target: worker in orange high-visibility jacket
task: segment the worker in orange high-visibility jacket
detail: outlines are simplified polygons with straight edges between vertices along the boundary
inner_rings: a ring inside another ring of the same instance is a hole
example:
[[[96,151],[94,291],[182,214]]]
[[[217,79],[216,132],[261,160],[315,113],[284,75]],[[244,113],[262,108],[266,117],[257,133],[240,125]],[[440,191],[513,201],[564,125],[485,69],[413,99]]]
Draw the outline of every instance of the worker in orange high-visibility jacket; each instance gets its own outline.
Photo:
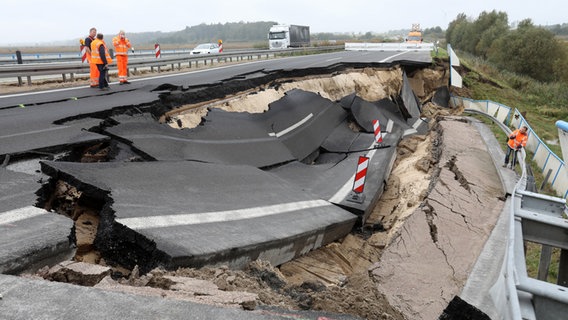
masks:
[[[125,32],[122,30],[120,30],[117,36],[112,39],[113,45],[115,49],[115,54],[117,63],[119,80],[121,85],[131,83],[127,80],[128,72],[128,50],[132,47],[130,41],[125,36]]]
[[[97,88],[99,83],[99,72],[97,67],[96,64],[91,62],[91,45],[94,40],[95,40],[97,32],[97,29],[93,27],[89,31],[89,36],[85,38],[84,43],[86,50],[86,58],[89,64],[90,70],[90,87],[95,88]]]
[[[107,81],[108,66],[112,61],[107,47],[103,39],[103,34],[99,33],[96,38],[91,44],[91,57],[92,61],[96,64],[99,71],[99,86],[98,84],[100,90],[109,90],[109,85]]]
[[[512,132],[508,137],[508,143],[507,151],[503,167],[507,167],[509,160],[510,156],[515,152],[519,151],[526,146],[528,139],[528,126],[524,126]],[[512,164],[514,168],[515,162],[513,159]]]

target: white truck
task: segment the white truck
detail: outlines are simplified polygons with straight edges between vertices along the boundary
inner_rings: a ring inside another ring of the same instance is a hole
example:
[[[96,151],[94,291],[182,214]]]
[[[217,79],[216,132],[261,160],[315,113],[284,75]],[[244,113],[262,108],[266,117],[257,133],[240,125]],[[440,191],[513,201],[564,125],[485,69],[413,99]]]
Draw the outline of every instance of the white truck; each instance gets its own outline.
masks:
[[[293,47],[299,47],[310,46],[310,35],[309,26],[289,25],[275,25],[270,28],[268,36],[269,40],[269,49],[283,49]]]

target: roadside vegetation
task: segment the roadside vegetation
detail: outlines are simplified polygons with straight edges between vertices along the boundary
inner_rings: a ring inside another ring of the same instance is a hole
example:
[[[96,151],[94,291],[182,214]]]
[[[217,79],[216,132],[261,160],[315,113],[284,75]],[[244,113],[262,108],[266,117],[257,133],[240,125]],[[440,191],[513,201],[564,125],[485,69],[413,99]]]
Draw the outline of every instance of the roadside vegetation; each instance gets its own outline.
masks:
[[[558,135],[555,121],[568,119],[568,45],[564,39],[556,35],[568,35],[568,25],[560,25],[553,28],[545,28],[536,26],[528,19],[521,22],[514,28],[510,29],[506,12],[482,12],[476,20],[469,19],[463,14],[458,15],[456,19],[449,24],[445,39],[459,55],[464,86],[472,99],[481,100],[491,100],[519,110],[537,134],[557,156],[562,157],[561,150],[557,143]],[[526,241],[525,252],[527,271],[530,277],[537,278],[542,245]],[[558,196],[549,185],[543,185],[544,176],[541,170],[532,159],[532,152],[527,152],[527,162],[533,174],[537,191],[541,193]],[[558,275],[559,249],[554,247],[547,282],[556,283]],[[483,117],[476,117],[486,123],[493,131],[505,150],[505,135],[498,126]]]
[[[492,100],[520,110],[540,138],[545,141],[551,150],[561,157],[560,148],[556,144],[558,137],[555,121],[568,118],[568,45],[547,29],[533,25],[529,19],[520,22],[514,30],[509,29],[506,13],[493,11],[489,13],[483,11],[477,20],[472,21],[462,14],[450,23],[446,35],[446,40],[458,53],[463,66],[464,84],[471,92],[471,98],[479,100]]]

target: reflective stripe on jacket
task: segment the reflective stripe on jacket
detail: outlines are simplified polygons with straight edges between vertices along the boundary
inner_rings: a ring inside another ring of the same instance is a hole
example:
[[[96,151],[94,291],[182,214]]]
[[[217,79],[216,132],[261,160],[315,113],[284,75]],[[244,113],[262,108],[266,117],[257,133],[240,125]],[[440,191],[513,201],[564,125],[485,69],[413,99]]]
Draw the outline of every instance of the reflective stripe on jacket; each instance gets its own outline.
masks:
[[[126,38],[120,38],[120,36],[115,36],[112,40],[116,55],[127,55],[128,50],[131,46],[130,41]]]
[[[91,63],[98,64],[104,64],[104,63],[100,56],[99,49],[101,45],[103,45],[105,49],[105,56],[107,64],[113,63],[111,58],[107,47],[103,40],[96,39],[92,42],[91,47]]]
[[[528,134],[526,133],[521,133],[519,128],[510,134],[509,137],[510,138],[508,142],[509,147],[513,149],[517,148],[519,146],[525,147],[528,140]]]

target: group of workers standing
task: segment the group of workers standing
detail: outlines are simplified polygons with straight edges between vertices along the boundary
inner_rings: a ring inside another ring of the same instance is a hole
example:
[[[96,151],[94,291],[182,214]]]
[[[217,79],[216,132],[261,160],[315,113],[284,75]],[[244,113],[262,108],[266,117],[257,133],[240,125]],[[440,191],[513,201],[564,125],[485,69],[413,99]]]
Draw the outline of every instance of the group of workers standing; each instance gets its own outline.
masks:
[[[90,66],[90,86],[104,91],[109,90],[108,75],[108,65],[113,62],[108,47],[103,39],[104,37],[102,33],[97,33],[97,29],[93,27],[89,31],[89,36],[85,38],[84,43],[86,50],[86,58]],[[127,66],[128,62],[128,50],[133,49],[130,42],[126,37],[124,31],[120,30],[117,36],[112,39],[118,70],[118,77],[121,85],[130,83],[127,79],[128,70]]]

